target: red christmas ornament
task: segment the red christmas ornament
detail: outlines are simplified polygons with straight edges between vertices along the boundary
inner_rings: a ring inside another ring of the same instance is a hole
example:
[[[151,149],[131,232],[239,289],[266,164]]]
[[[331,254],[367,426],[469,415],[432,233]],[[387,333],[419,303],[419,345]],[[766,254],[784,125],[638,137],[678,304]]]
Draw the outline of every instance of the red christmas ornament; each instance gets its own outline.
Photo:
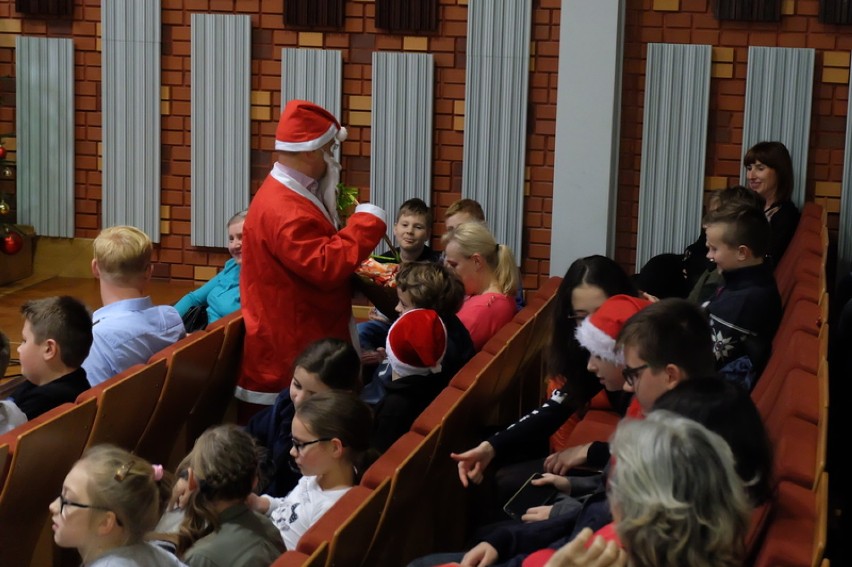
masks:
[[[0,242],[0,250],[8,255],[13,255],[18,253],[22,249],[24,241],[22,236],[16,231],[8,229]]]
[[[4,159],[6,157],[7,153],[7,151],[4,146],[0,145],[0,159]]]

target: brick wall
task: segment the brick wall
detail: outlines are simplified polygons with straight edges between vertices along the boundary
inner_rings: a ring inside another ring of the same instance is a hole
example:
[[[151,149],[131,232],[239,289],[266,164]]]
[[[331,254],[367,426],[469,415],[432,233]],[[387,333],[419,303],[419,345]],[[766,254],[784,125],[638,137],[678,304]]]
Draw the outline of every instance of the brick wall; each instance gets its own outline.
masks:
[[[252,14],[252,193],[259,187],[275,156],[270,149],[280,104],[280,48],[285,47],[321,47],[344,50],[343,121],[350,129],[350,140],[342,146],[346,183],[361,187],[361,199],[369,199],[371,55],[374,50],[402,50],[434,53],[436,62],[435,139],[433,170],[433,202],[436,206],[435,243],[439,248],[445,208],[461,194],[467,0],[441,0],[438,33],[418,36],[386,33],[375,28],[375,4],[370,0],[348,0],[344,31],[322,32],[285,29],[283,19],[284,0],[186,0],[180,9],[164,1],[162,80],[162,240],[157,250],[156,276],[180,279],[206,279],[228,259],[224,249],[190,246],[190,13],[197,12]],[[701,43],[714,46],[705,189],[723,187],[738,180],[748,45],[814,47],[817,51],[807,199],[826,203],[831,227],[837,229],[852,32],[845,27],[818,23],[818,0],[783,0],[781,23],[716,22],[710,0],[631,0],[627,2],[616,258],[628,269],[635,259],[645,55],[647,42]],[[77,164],[75,176],[77,237],[92,237],[99,231],[101,195],[100,0],[77,0],[73,18],[60,21],[19,16],[11,2],[0,4],[0,134],[14,131],[14,60],[15,35],[75,38]],[[521,261],[525,288],[534,289],[549,272],[560,0],[537,0],[534,4],[524,213],[523,250],[515,252]],[[14,192],[14,183],[0,184],[3,193]],[[14,160],[15,138],[5,140]]]
[[[433,202],[436,208],[435,245],[440,246],[445,207],[461,196],[464,114],[467,0],[440,0],[439,32],[428,35],[389,34],[375,28],[375,3],[371,0],[348,0],[344,30],[330,32],[284,29],[284,0],[186,0],[182,2],[162,2],[162,238],[156,253],[155,277],[206,280],[228,259],[225,249],[192,247],[190,243],[190,15],[195,12],[251,14],[252,27],[251,192],[255,192],[267,174],[275,156],[271,149],[280,105],[280,52],[283,47],[329,48],[343,50],[344,71],[342,123],[348,127],[351,137],[341,148],[345,183],[361,187],[361,200],[369,199],[371,73],[371,54],[378,50],[429,52],[435,55],[435,145],[433,153]],[[0,4],[0,77],[14,76],[14,36],[19,35],[75,38],[76,135],[77,149],[76,186],[76,234],[79,238],[96,236],[100,223],[101,187],[100,0],[76,0],[73,18],[55,21],[17,15],[12,1]],[[527,289],[537,288],[542,277],[548,275],[556,103],[559,0],[539,0],[535,6],[530,84],[528,159],[525,183],[523,250],[515,252],[523,260],[524,284]],[[14,130],[14,82],[0,83],[3,99],[0,105],[0,133]]]
[[[616,259],[627,268],[633,268],[635,256],[642,129],[642,112],[646,45],[650,42],[709,44],[713,49],[705,189],[715,189],[738,183],[742,167],[740,163],[748,46],[791,47],[815,48],[816,58],[806,200],[822,202],[829,211],[829,227],[836,234],[840,201],[852,31],[851,27],[821,24],[818,20],[819,0],[783,0],[781,22],[771,23],[717,21],[713,15],[713,3],[709,0],[629,0],[627,4],[620,165],[620,188],[617,207]]]

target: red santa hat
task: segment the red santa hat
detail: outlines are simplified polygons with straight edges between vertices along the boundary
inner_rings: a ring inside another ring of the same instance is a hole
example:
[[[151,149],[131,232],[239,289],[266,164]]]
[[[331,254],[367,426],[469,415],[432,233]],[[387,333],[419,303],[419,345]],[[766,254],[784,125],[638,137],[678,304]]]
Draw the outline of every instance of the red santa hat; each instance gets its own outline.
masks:
[[[584,320],[576,329],[576,337],[579,343],[592,354],[617,365],[624,365],[623,355],[616,347],[617,338],[627,320],[646,306],[651,305],[649,301],[626,295],[615,295],[606,300],[598,309]]]
[[[275,149],[281,151],[299,152],[317,150],[333,140],[341,142],[347,138],[347,130],[341,126],[335,117],[325,109],[309,101],[293,99],[289,101],[281,114],[276,132]]]
[[[402,377],[413,375],[427,375],[441,370],[441,363],[446,353],[447,341],[447,331],[441,319],[435,311],[428,309],[413,309],[402,314],[390,328],[386,341],[386,351],[392,370]]]

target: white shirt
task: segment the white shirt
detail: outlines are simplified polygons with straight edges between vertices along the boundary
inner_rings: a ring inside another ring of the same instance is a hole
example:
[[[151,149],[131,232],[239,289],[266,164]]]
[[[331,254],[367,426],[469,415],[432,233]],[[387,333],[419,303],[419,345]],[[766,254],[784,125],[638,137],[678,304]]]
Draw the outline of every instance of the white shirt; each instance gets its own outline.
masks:
[[[288,550],[295,549],[302,535],[336,502],[348,491],[350,487],[325,491],[320,488],[314,476],[301,478],[295,488],[286,496],[282,498],[278,498],[267,495],[261,496],[269,501],[269,507],[267,514],[279,530]]]

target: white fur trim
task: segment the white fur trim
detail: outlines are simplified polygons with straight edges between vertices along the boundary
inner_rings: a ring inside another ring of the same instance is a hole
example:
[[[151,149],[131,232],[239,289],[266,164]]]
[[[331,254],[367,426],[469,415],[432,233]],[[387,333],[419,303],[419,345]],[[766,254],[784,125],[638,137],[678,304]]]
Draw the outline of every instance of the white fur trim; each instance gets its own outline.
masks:
[[[616,350],[616,340],[593,325],[587,317],[576,329],[576,337],[581,346],[593,354],[604,360],[611,362],[618,365],[623,365],[623,357],[621,352]]]
[[[301,142],[289,142],[281,141],[276,139],[275,144],[275,150],[281,151],[298,152],[310,151],[319,149],[335,138],[339,130],[333,122],[327,131],[317,139]]]
[[[359,213],[361,212],[371,214],[377,217],[381,220],[387,225],[387,216],[385,211],[381,208],[373,204],[367,203],[363,203],[356,206],[354,213]]]
[[[278,394],[276,393],[270,393],[258,392],[245,389],[237,385],[234,394],[236,398],[245,402],[261,405],[265,405],[270,406],[274,404]]]
[[[344,127],[341,127],[335,137],[337,141],[342,143],[343,142],[348,138],[348,129]]]

